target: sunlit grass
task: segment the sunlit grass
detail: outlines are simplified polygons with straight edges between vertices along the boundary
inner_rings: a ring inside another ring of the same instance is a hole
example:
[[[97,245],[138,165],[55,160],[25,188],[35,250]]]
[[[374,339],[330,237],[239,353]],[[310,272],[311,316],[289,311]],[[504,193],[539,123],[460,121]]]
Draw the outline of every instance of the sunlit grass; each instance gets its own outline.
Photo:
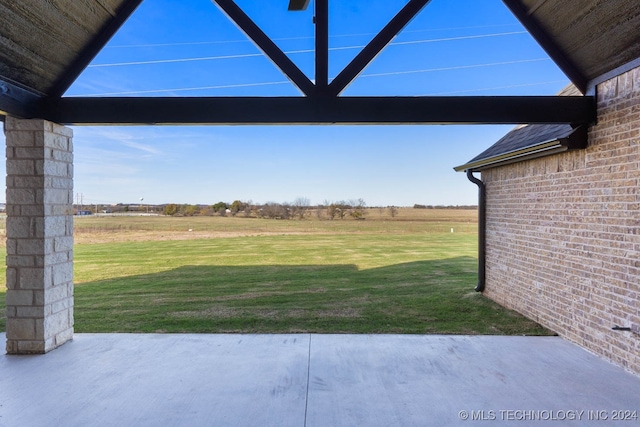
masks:
[[[121,226],[134,230],[150,226],[140,224],[155,220],[151,241],[122,241],[110,243],[77,244],[75,248],[75,329],[79,332],[240,332],[395,333],[510,334],[546,334],[550,333],[533,322],[492,302],[474,291],[477,269],[477,251],[476,224],[455,218],[437,220],[319,221],[282,221],[228,218],[199,218],[197,223],[188,218],[147,218],[120,219]],[[236,236],[181,240],[163,240],[160,236],[168,227],[194,227],[194,223],[213,232],[221,227],[235,227]],[[242,235],[241,224],[247,227],[279,227],[280,233]],[[316,231],[304,232],[302,227],[315,227]],[[398,229],[389,231],[388,222]],[[0,307],[4,313],[3,297]]]

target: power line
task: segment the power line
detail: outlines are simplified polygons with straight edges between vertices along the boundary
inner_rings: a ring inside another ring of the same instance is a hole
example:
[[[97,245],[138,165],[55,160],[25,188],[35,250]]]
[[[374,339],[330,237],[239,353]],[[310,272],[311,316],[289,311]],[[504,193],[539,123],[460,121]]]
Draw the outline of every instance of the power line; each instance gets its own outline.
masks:
[[[212,86],[208,86],[188,88],[160,89],[137,91],[118,92],[80,95],[75,96],[113,96],[124,95],[143,94],[165,92],[181,92],[185,91],[208,90],[250,87],[276,85],[289,84],[292,82],[286,81],[280,81],[278,82],[248,83],[246,84],[233,84]]]
[[[537,86],[549,84],[563,83],[566,84],[568,80],[554,80],[556,81],[551,81],[531,83],[514,85],[501,86],[497,87],[472,89],[466,90],[445,92],[433,93],[427,95],[429,96],[440,96],[460,94],[486,91],[508,89],[516,88],[520,87]]]
[[[260,57],[265,56],[261,53],[252,53],[248,54],[243,54],[186,58],[140,61],[114,63],[94,64],[89,65],[88,68],[115,67],[137,65],[151,65],[167,63],[176,63],[217,60],[226,59],[236,59],[252,57]],[[525,31],[512,32],[478,35],[454,37],[435,39],[430,39],[399,42],[393,42],[388,45],[393,46],[416,44],[444,42],[494,37],[509,36],[514,35],[527,34],[526,30]],[[361,49],[366,45],[358,45],[356,46],[334,47],[328,49],[330,51]],[[312,53],[315,49],[305,49],[283,52],[286,54],[291,54]]]
[[[165,92],[182,92],[187,91],[210,90],[234,88],[251,87],[287,84],[291,83],[288,81],[278,81],[276,82],[248,83],[244,84],[235,84],[211,86],[184,88],[162,89],[105,93],[78,95],[75,96],[112,96],[157,93]],[[358,77],[376,77],[411,74],[445,71],[496,66],[517,64],[544,61],[548,61],[550,58],[536,58],[534,59],[529,59],[512,61],[498,62],[479,64],[444,67],[416,70],[400,71],[380,73],[362,74]]]
[[[533,59],[510,61],[491,63],[468,65],[445,67],[417,70],[402,71],[367,74],[363,74],[358,77],[377,77],[384,76],[401,75],[432,72],[456,70],[462,69],[477,68],[493,66],[507,65],[543,61],[548,61],[548,58],[536,58],[538,59]]]
[[[185,42],[163,43],[132,44],[130,45],[107,45],[104,49],[148,48],[149,47],[163,47],[180,46],[201,45],[243,43],[250,43],[251,39],[244,39],[240,40],[203,41]],[[426,29],[408,30],[404,30],[401,34],[428,32],[460,30],[487,28],[510,27],[518,26],[517,24],[501,24],[497,25],[473,26]],[[375,35],[378,33],[354,33],[350,34],[341,34],[328,36],[330,39],[339,38],[367,36]],[[304,40],[307,39],[314,39],[314,36],[302,36],[298,37],[288,37],[272,38],[273,41]]]

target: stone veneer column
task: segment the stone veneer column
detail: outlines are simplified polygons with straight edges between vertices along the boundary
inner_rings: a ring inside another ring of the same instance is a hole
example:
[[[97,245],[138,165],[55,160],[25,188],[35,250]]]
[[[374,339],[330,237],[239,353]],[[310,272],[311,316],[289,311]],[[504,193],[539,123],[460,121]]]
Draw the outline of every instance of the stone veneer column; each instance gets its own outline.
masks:
[[[4,126],[7,147],[6,156],[7,189],[6,193],[7,215],[7,238],[6,349],[9,354],[45,353],[73,338],[73,166],[72,129],[42,120],[24,120],[7,117]]]

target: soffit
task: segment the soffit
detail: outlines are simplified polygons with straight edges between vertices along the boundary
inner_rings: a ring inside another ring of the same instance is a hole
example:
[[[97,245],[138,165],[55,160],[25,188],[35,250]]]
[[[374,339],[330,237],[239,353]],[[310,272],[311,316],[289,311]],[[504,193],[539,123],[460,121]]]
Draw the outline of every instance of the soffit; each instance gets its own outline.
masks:
[[[73,67],[85,57],[87,64],[93,58],[86,56],[91,52],[92,44],[100,37],[113,21],[119,18],[119,14],[124,13],[122,7],[129,0],[75,0],[71,1],[59,0],[0,0],[0,80],[7,82],[36,93],[48,95],[56,91],[57,87],[66,75],[74,72]]]
[[[640,57],[640,0],[521,0],[511,1],[505,0],[505,3],[520,3],[524,13],[519,17],[525,26],[532,25],[536,26],[557,46],[558,52],[552,57],[562,55],[574,66],[587,82],[591,81],[608,72],[635,60]]]

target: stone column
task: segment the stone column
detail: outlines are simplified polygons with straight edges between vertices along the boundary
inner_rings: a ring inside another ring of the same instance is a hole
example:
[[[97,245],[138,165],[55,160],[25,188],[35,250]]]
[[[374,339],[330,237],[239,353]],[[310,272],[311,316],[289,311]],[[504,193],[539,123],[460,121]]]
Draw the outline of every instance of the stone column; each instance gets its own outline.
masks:
[[[6,350],[10,354],[46,353],[73,338],[73,165],[72,130],[44,120],[24,120],[7,117],[4,126],[7,147],[6,156],[7,189],[6,194],[7,216],[7,237]]]

